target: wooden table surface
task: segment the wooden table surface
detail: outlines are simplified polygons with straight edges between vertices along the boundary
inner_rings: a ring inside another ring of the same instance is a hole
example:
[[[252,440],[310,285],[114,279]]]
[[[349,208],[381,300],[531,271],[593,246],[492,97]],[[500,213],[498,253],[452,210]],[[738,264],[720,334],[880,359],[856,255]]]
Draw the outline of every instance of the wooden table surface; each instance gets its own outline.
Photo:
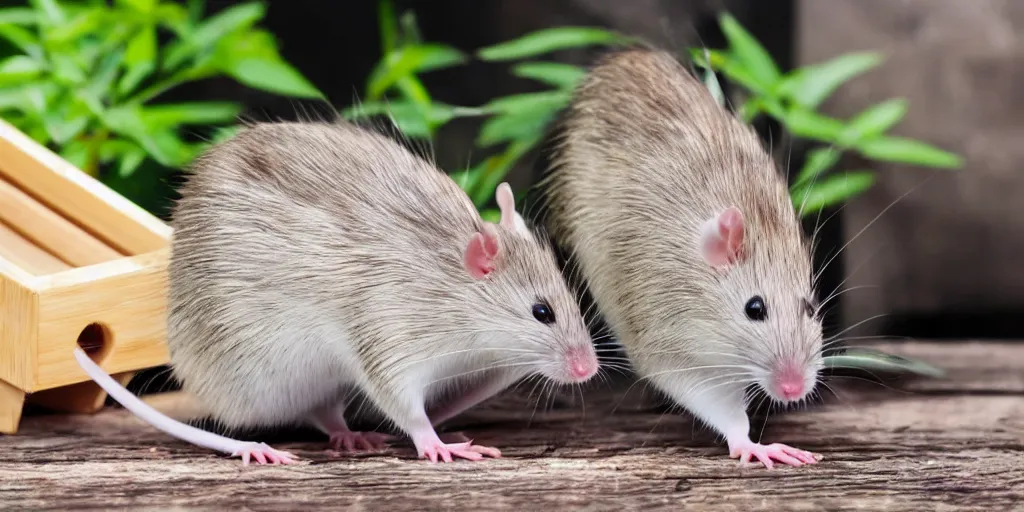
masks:
[[[538,396],[512,392],[452,422],[479,443],[502,448],[503,459],[435,465],[414,459],[411,447],[403,443],[382,454],[353,457],[325,453],[323,439],[298,432],[274,443],[304,458],[299,466],[248,466],[166,437],[119,408],[110,407],[93,416],[27,415],[17,436],[0,436],[0,510],[81,509],[90,508],[304,510],[323,508],[366,510],[614,510],[660,508],[678,510],[1024,510],[1024,343],[949,343],[911,342],[881,345],[888,352],[922,358],[949,371],[943,380],[916,379],[884,384],[833,378],[823,404],[754,422],[766,442],[784,442],[824,455],[819,465],[768,471],[759,467],[740,467],[708,433],[683,415],[667,412],[651,403],[639,387],[596,385],[582,396],[555,401],[549,410],[533,410]],[[146,396],[150,403],[177,418],[193,415],[188,397],[177,392]]]

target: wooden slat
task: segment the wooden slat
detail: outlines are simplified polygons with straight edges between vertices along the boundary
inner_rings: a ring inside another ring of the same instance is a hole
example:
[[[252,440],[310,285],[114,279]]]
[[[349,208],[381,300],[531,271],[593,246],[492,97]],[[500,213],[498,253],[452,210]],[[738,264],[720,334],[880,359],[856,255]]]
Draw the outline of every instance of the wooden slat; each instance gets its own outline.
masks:
[[[72,266],[85,266],[120,258],[123,254],[111,248],[78,226],[47,207],[10,183],[0,177],[0,220],[18,231],[38,245]]]
[[[62,159],[51,151],[35,142],[8,123],[0,120],[0,174],[16,185],[32,194],[108,243],[126,254],[141,254],[162,248],[167,244],[171,234],[171,228],[154,216]]]
[[[69,265],[45,250],[40,248],[4,223],[0,221],[0,255],[22,269],[32,274],[39,276],[50,274],[70,269]]]

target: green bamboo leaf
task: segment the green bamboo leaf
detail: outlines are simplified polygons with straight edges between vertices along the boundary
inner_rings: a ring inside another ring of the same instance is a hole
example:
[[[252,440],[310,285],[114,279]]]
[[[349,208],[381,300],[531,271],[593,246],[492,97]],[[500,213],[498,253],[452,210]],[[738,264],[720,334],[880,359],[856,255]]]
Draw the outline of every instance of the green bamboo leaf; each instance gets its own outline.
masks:
[[[808,109],[812,109],[818,106],[843,84],[855,76],[863,73],[879,65],[883,60],[880,55],[873,53],[852,53],[837,57],[825,62],[800,68],[794,71],[782,80],[778,89],[779,94]]]
[[[870,188],[875,180],[873,173],[866,171],[852,171],[832,175],[825,179],[804,185],[791,192],[791,196],[794,206],[804,216],[816,213],[824,208],[838,204]]]
[[[76,86],[83,85],[87,80],[87,76],[84,68],[72,55],[66,54],[51,54],[52,72],[57,81],[63,85],[70,86]]]
[[[0,37],[5,39],[28,55],[38,60],[42,60],[44,56],[44,50],[36,34],[20,26],[12,24],[8,25],[4,25],[0,24]]]
[[[140,116],[144,124],[151,130],[166,129],[186,125],[196,125],[221,124],[235,121],[244,108],[240,104],[228,102],[193,102],[173,104],[140,107]]]
[[[161,141],[155,134],[150,133],[142,119],[140,106],[124,106],[110,109],[105,112],[101,119],[105,126],[114,132],[126,138],[134,141],[146,151],[148,155],[162,165],[168,167],[176,167],[179,163],[181,156],[173,146],[173,140],[169,141],[165,135]]]
[[[209,48],[230,34],[250,27],[265,16],[266,9],[262,2],[249,2],[228,8],[200,23],[191,34],[168,48],[163,69],[170,69],[175,68],[204,49]]]
[[[865,110],[850,120],[840,137],[841,145],[846,146],[856,145],[860,141],[867,138],[877,138],[899,122],[906,115],[907,103],[905,99],[892,99],[873,106]]]
[[[889,354],[874,349],[862,348],[848,348],[843,353],[830,355],[823,358],[826,367],[836,369],[857,369],[873,371],[896,373],[912,373],[927,377],[938,378],[945,376],[945,371],[922,361]]]
[[[784,113],[782,120],[785,127],[795,136],[832,143],[836,143],[846,127],[840,120],[807,110],[796,108]]]
[[[96,33],[104,22],[108,20],[108,13],[107,8],[91,8],[76,16],[68,23],[62,23],[58,25],[54,25],[53,29],[46,32],[45,39],[51,43],[61,44],[76,40],[86,35]]]
[[[812,150],[807,153],[804,165],[796,177],[791,189],[796,189],[815,179],[826,172],[838,163],[841,153],[840,151],[832,147],[825,147]]]
[[[261,58],[244,58],[231,63],[226,72],[241,83],[250,87],[288,96],[320,99],[324,98],[323,94],[297,70],[289,64],[281,60]]]
[[[37,12],[41,13],[45,21],[52,25],[58,25],[64,23],[66,19],[66,15],[64,11],[55,0],[30,0],[30,2]]]
[[[153,12],[157,6],[159,0],[116,0],[115,4],[126,6],[138,12],[147,14]]]
[[[586,74],[585,70],[577,66],[553,62],[525,62],[515,65],[512,69],[512,74],[519,77],[535,80],[562,89],[573,90]]]
[[[510,41],[479,49],[476,54],[481,59],[487,61],[505,61],[537,56],[559,50],[589,46],[618,46],[632,43],[636,39],[603,29],[588,27],[559,27],[540,30]]]
[[[962,157],[919,141],[900,137],[890,137],[886,136],[861,141],[855,148],[864,156],[876,160],[938,168],[951,169],[962,167],[963,163]]]
[[[543,132],[535,132],[523,136],[511,142],[503,153],[493,160],[489,159],[488,164],[480,176],[470,196],[478,209],[482,208],[494,198],[496,188],[505,178],[510,169],[518,161],[538,143],[543,135]]]
[[[781,80],[781,73],[778,67],[770,55],[756,39],[733,17],[729,13],[724,13],[719,16],[720,27],[729,44],[730,49],[729,53],[747,70],[752,78],[763,88],[770,90]]]
[[[7,7],[0,10],[0,25],[34,25],[38,23],[39,17],[36,11],[31,8],[21,7]]]
[[[41,74],[44,69],[42,65],[34,59],[25,55],[17,55],[0,60],[0,85],[8,85],[22,82],[33,79]]]
[[[147,155],[145,151],[140,147],[121,156],[118,165],[118,175],[122,178],[126,178],[132,175],[144,161]]]
[[[130,140],[115,137],[107,139],[100,144],[98,150],[99,158],[101,162],[106,163],[116,159],[119,159],[125,155],[142,148]]]
[[[89,162],[89,149],[88,145],[80,141],[73,141],[60,148],[59,155],[66,161],[79,169],[84,170]]]
[[[490,118],[483,124],[476,140],[476,145],[484,149],[504,142],[530,138],[533,136],[544,132],[547,126],[555,116],[555,111],[545,108],[532,108],[508,113]]]
[[[465,117],[483,114],[480,110],[453,106],[436,102],[430,104],[425,116],[419,107],[411,101],[397,100],[395,101],[383,101],[365,102],[351,106],[341,111],[341,115],[346,119],[352,120],[365,119],[376,116],[384,115],[389,117],[402,132],[406,136],[413,138],[429,138],[431,134],[430,126],[440,126],[457,117]]]
[[[425,44],[403,47],[389,54],[373,72],[368,80],[367,95],[369,99],[378,99],[383,96],[387,89],[403,78],[415,74],[444,68],[460,64],[466,61],[465,55],[456,49],[445,45],[435,44]]]
[[[563,90],[556,90],[531,93],[516,94],[495,99],[480,107],[482,111],[498,114],[514,114],[518,112],[548,110],[554,112],[564,107],[571,100],[571,91]]]
[[[378,20],[381,37],[381,43],[382,53],[386,55],[392,52],[397,45],[398,37],[398,27],[392,2],[389,0],[380,0],[378,3]]]
[[[124,63],[127,67],[127,70],[119,82],[117,87],[119,94],[125,95],[133,90],[151,73],[156,69],[157,37],[155,27],[147,26],[140,31],[132,38],[127,47],[124,56]]]
[[[727,53],[719,50],[712,50],[704,48],[691,48],[689,51],[693,62],[697,66],[705,69],[709,68],[722,73],[730,80],[767,100],[771,92],[747,69],[736,59]]]

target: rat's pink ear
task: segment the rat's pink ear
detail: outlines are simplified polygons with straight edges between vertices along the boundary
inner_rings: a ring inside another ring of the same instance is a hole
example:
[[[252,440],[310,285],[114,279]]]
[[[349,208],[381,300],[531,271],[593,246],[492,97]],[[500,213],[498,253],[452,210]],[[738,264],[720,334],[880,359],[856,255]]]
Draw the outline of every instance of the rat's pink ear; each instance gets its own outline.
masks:
[[[735,207],[729,207],[714,217],[704,222],[701,228],[700,241],[700,248],[701,254],[707,264],[717,269],[725,270],[744,259],[743,245],[745,228],[743,214]]]
[[[499,251],[499,244],[497,231],[493,224],[484,222],[482,231],[473,234],[468,243],[463,255],[464,266],[469,275],[475,279],[483,279],[495,270],[495,264]]]
[[[496,201],[501,212],[501,219],[500,224],[507,229],[522,233],[528,231],[524,221],[517,211],[515,211],[515,201],[513,192],[507,182],[503,182],[497,187],[496,194]]]

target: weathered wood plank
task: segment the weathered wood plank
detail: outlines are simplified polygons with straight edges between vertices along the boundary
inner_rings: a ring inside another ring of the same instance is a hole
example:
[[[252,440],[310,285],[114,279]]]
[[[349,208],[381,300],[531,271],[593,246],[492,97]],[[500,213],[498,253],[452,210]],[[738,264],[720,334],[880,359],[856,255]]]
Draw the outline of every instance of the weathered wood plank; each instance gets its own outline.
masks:
[[[532,412],[533,400],[514,393],[473,411],[454,424],[480,443],[501,447],[505,459],[434,466],[415,460],[410,446],[401,444],[380,455],[345,457],[324,452],[322,438],[300,434],[277,446],[299,454],[307,463],[294,467],[250,467],[170,439],[116,407],[93,416],[28,416],[19,435],[0,438],[0,501],[14,509],[42,509],[138,507],[242,507],[253,510],[290,508],[347,507],[358,510],[466,509],[470,510],[559,509],[621,510],[653,507],[680,510],[1014,510],[1024,507],[1024,393],[993,376],[987,381],[967,367],[951,372],[948,385],[910,381],[891,391],[875,384],[832,382],[839,395],[812,409],[774,416],[763,431],[765,440],[788,443],[821,453],[826,458],[816,466],[768,470],[738,467],[708,433],[681,414],[664,414],[638,399],[638,386],[624,398],[624,388],[597,387],[580,399],[558,401],[552,410]],[[1024,345],[1004,344],[961,346],[925,344],[904,347],[935,363],[960,358],[955,367],[966,365],[967,354],[990,354],[976,364],[1006,369],[1006,376],[1024,367]],[[194,414],[192,402],[178,392],[147,398],[153,405],[180,418]]]

